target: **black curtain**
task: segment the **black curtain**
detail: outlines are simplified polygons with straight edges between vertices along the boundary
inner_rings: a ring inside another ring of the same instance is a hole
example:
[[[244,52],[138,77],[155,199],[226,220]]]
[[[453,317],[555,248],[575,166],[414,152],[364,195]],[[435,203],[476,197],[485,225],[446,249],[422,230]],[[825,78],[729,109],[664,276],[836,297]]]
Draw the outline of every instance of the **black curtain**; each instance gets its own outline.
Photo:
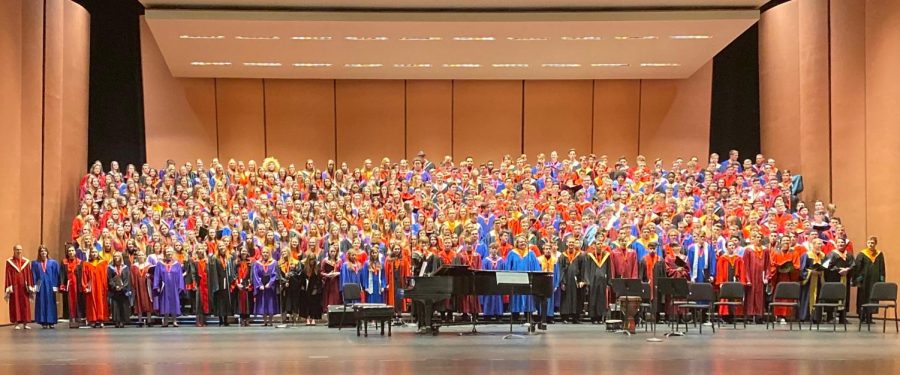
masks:
[[[742,160],[748,158],[752,160],[760,150],[759,83],[758,50],[758,28],[755,24],[714,57],[711,108],[710,135],[710,152],[720,153],[720,160],[724,160],[729,150],[734,149],[739,151]]]
[[[118,160],[122,168],[130,162],[139,166],[146,161],[139,17],[144,13],[143,6],[136,0],[78,0],[89,12],[91,17],[89,122],[88,145],[88,164],[98,160],[107,168],[110,161]]]

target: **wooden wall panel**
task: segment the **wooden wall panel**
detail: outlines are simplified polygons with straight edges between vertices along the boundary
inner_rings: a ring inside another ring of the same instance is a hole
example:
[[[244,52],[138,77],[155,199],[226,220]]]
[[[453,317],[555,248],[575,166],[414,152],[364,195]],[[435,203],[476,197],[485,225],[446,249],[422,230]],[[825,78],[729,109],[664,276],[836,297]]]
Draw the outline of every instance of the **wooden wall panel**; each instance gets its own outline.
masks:
[[[709,129],[711,105],[712,64],[711,61],[686,80],[643,80],[641,90],[641,109],[639,135],[639,152],[644,155],[651,161],[656,158],[661,158],[668,163],[678,157],[689,158],[695,155],[702,160],[708,155],[709,141]]]
[[[268,154],[279,159],[285,167],[293,163],[298,169],[302,169],[307,159],[313,159],[317,166],[325,166],[326,161],[335,158],[335,139],[334,80],[265,80],[266,118],[266,142]]]
[[[415,158],[418,151],[424,151],[428,159],[435,163],[439,163],[445,155],[452,155],[453,89],[453,82],[446,80],[412,80],[406,82],[406,157],[410,159]]]
[[[832,201],[839,207],[836,215],[841,218],[853,242],[858,246],[864,244],[866,229],[866,130],[866,117],[865,26],[866,10],[864,1],[832,1],[830,14],[831,32],[831,176]]]
[[[377,164],[380,158],[387,157],[393,162],[398,162],[405,155],[404,108],[404,81],[381,80],[337,80],[336,87],[337,161],[345,162],[354,167],[362,165],[363,159],[370,158]]]
[[[799,89],[794,95],[800,94],[800,134],[799,139],[802,171],[806,188],[802,198],[809,203],[817,200],[830,201],[830,118],[829,107],[830,103],[829,70],[829,0],[805,0],[799,2],[799,84]]]
[[[217,156],[216,99],[214,79],[197,79],[175,78],[171,75],[154,38],[145,20],[141,17],[141,49],[144,97],[145,133],[148,163],[157,168],[163,166],[168,158],[180,163],[202,159],[208,161]]]
[[[607,155],[609,161],[624,156],[633,161],[638,154],[641,80],[595,80],[594,85],[593,108],[593,127],[592,152],[598,155]]]
[[[44,8],[43,1],[22,1],[22,63],[21,78],[22,84],[21,99],[21,138],[19,160],[19,185],[21,190],[28,198],[18,200],[18,210],[19,240],[26,249],[35,250],[41,241],[41,218],[42,200],[36,198],[40,193],[42,185],[42,152],[43,58]],[[62,243],[47,243],[52,255],[60,254]],[[76,145],[75,150],[86,150],[87,144]],[[84,172],[84,164],[76,167],[73,172]],[[75,120],[86,120],[87,112],[84,118]],[[85,93],[79,94],[87,99]]]
[[[799,67],[798,2],[788,2],[771,9],[762,14],[759,24],[760,116],[760,127],[762,152],[769,157],[775,158],[779,167],[799,171],[801,162],[798,146],[800,115],[800,105],[798,92],[800,88],[798,75]]]
[[[524,152],[532,158],[539,153],[549,154],[553,150],[557,151],[562,159],[573,147],[579,155],[590,153],[593,109],[593,82],[588,80],[569,81],[549,80],[544,81],[530,80],[525,82],[524,93]]]
[[[222,162],[232,159],[248,161],[253,159],[259,164],[266,156],[266,148],[263,81],[259,79],[216,79],[216,112],[218,139],[218,156]]]
[[[42,239],[47,240],[56,236],[61,225],[70,225],[70,220],[64,223],[61,217],[65,215],[60,209],[64,192],[62,186],[64,181],[61,171],[67,167],[64,163],[65,152],[64,145],[64,124],[67,122],[64,103],[65,40],[63,36],[65,31],[65,11],[62,0],[46,0],[46,42],[45,47],[46,61],[45,66],[43,167],[43,204]],[[28,256],[33,258],[32,249],[25,249]],[[84,170],[84,165],[80,165],[78,171]]]
[[[504,154],[508,154],[515,158],[522,152],[522,89],[523,85],[522,81],[454,81],[454,97],[453,154],[456,161],[472,155],[477,163],[493,160],[497,163]]]
[[[897,177],[900,173],[900,129],[897,125],[897,120],[900,116],[900,84],[900,72],[896,69],[900,61],[900,51],[897,47],[900,42],[900,30],[897,26],[900,19],[900,2],[892,0],[868,0],[866,4],[866,41],[865,45],[866,65],[866,158],[867,234],[880,236],[879,247],[885,250],[885,256],[887,264],[887,279],[894,281],[899,281],[900,259],[896,249],[900,249],[900,233],[897,229],[896,216],[900,208],[900,203],[897,199]]]

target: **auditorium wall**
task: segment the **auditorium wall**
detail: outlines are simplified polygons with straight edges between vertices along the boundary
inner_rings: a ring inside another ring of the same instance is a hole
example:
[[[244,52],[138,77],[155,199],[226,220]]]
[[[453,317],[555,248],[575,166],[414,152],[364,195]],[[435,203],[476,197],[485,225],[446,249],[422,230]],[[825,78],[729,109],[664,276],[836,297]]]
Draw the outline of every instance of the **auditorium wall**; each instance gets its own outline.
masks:
[[[480,81],[327,80],[213,79],[173,78],[144,20],[141,25],[147,159],[154,166],[162,166],[168,158],[179,162],[217,157],[226,162],[230,158],[259,161],[269,155],[299,166],[310,157],[320,166],[330,159],[359,166],[365,158],[389,157],[392,161],[413,157],[421,150],[437,163],[447,154],[459,159],[471,156],[477,161],[497,160],[507,153],[514,157],[524,152],[533,158],[537,153],[555,150],[563,156],[570,147],[580,152],[632,157],[640,153],[650,158],[680,156],[705,158],[708,150],[712,61],[686,80]]]
[[[47,244],[53,257],[60,258],[70,227],[70,223],[77,204],[79,179],[86,171],[87,147],[89,45],[89,14],[80,6],[68,0],[6,0],[0,10],[0,68],[0,119],[5,146],[0,149],[0,162],[4,167],[4,182],[0,186],[0,255],[4,260],[10,255],[13,244],[22,244],[27,258],[34,259],[38,244]],[[8,309],[0,309],[0,325],[8,321]],[[0,286],[4,283],[5,274],[0,274]]]
[[[894,253],[900,247],[900,232],[896,227],[896,215],[900,208],[895,178],[900,174],[900,128],[897,124],[900,117],[900,73],[896,68],[900,63],[900,2],[893,0],[796,0],[778,6],[763,13],[760,22],[760,101],[762,144],[763,152],[804,175],[806,188],[803,198],[808,202],[819,199],[836,203],[837,214],[844,222],[857,249],[865,247],[866,235],[877,235],[886,254],[888,280],[899,281],[900,256]]]

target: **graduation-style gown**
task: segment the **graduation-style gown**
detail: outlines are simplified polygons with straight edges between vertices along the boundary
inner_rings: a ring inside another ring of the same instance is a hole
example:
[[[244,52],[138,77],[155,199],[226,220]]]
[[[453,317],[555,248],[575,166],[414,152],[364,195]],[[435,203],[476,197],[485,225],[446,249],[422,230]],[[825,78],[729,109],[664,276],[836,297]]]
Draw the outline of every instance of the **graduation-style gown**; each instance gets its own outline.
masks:
[[[362,285],[362,264],[346,262],[342,264],[340,272],[340,286],[339,290],[342,290],[344,285],[350,283],[354,283]],[[365,302],[364,297],[366,291],[363,291],[360,297],[352,296],[344,296],[349,302]]]
[[[85,300],[84,290],[85,286],[85,281],[82,270],[82,261],[76,257],[72,260],[66,259],[62,261],[60,276],[60,284],[59,288],[63,295],[62,301],[63,311],[63,316],[69,320],[84,318]]]
[[[843,253],[837,250],[833,250],[828,254],[826,262],[829,263],[824,276],[826,282],[839,282],[845,285],[846,289],[846,296],[844,302],[844,311],[849,311],[850,291],[850,282],[855,260],[847,251]],[[840,275],[839,271],[842,267],[851,269],[844,275]]]
[[[503,300],[501,295],[483,295],[479,297],[484,317],[492,316],[499,316],[503,314]],[[483,259],[482,264],[482,269],[485,270],[496,271],[505,269],[505,260],[497,255],[496,259],[489,256]]]
[[[551,255],[549,259],[543,255],[538,257],[542,272],[548,272],[553,274],[552,282],[553,290],[554,292],[545,300],[544,315],[547,317],[553,317],[555,312],[553,308],[558,304],[557,293],[560,282],[560,272],[558,258]]]
[[[801,299],[799,316],[801,320],[806,320],[814,310],[812,306],[816,301],[820,290],[824,281],[824,272],[817,269],[817,265],[821,265],[824,260],[824,254],[821,253],[817,254],[811,251],[807,252],[800,257],[801,269],[801,278],[802,282],[801,289]]]
[[[235,285],[234,290],[234,295],[232,301],[235,312],[242,316],[249,316],[253,311],[253,294],[252,271],[253,267],[250,261],[242,261],[238,259],[234,259],[233,267],[235,271],[234,281]],[[243,286],[243,288],[237,287],[237,285]]]
[[[406,305],[403,301],[403,291],[407,286],[408,277],[411,277],[411,269],[409,260],[402,256],[398,258],[388,258],[385,262],[385,275],[386,277],[385,284],[387,288],[386,295],[386,304],[393,306],[396,313],[406,312]]]
[[[110,308],[112,315],[112,322],[126,324],[130,319],[131,314],[130,297],[132,294],[131,279],[131,275],[129,267],[123,264],[118,267],[110,264],[107,270],[108,287],[110,302]]]
[[[207,259],[204,255],[194,259],[189,259],[187,263],[188,268],[187,273],[188,282],[193,285],[195,290],[191,303],[196,316],[206,315],[210,312],[209,285],[209,267]]]
[[[279,304],[283,313],[290,314],[298,314],[300,309],[301,304],[300,299],[305,285],[301,285],[301,281],[298,274],[300,262],[295,260],[291,257],[288,262],[279,262],[277,269],[277,277],[278,281],[277,288],[277,292],[279,300]]]
[[[5,275],[6,279],[5,286],[5,292],[9,297],[9,315],[11,323],[25,323],[30,321],[30,302],[29,297],[30,293],[29,288],[33,286],[33,278],[30,263],[25,257],[19,259],[9,258],[6,264]]]
[[[776,251],[771,253],[770,270],[768,274],[770,286],[773,292],[781,282],[800,282],[800,257],[794,251],[784,252],[778,252]],[[773,315],[781,317],[792,316],[793,312],[791,308],[782,306],[775,306],[773,309]],[[783,302],[787,300],[775,300],[772,302]]]
[[[323,311],[322,304],[322,300],[324,287],[321,274],[318,272],[307,273],[303,268],[302,264],[298,264],[296,267],[297,282],[301,287],[301,295],[299,307],[299,313],[301,317],[313,319],[321,319]]]
[[[717,262],[715,282],[715,287],[720,288],[723,283],[732,282],[737,282],[746,285],[746,277],[744,270],[743,258],[735,254],[730,255],[724,254],[717,257]],[[736,315],[743,315],[743,307],[733,307],[730,312],[728,307],[723,305],[719,307],[719,312],[720,316],[730,315],[732,311]]]
[[[611,278],[618,278],[633,279],[638,278],[638,267],[637,254],[633,249],[629,248],[624,249],[617,247],[612,249],[610,254],[611,270]]]
[[[579,250],[572,253],[564,253],[559,257],[557,262],[560,275],[561,300],[559,306],[559,313],[564,317],[574,315],[580,315],[583,308],[583,296],[582,289],[578,287],[578,283],[584,279],[582,275],[584,256]]]
[[[662,278],[666,278],[666,273],[665,260],[655,252],[648,252],[640,261],[638,268],[639,278],[644,282],[649,283],[651,294],[653,313],[658,315],[659,309],[659,304],[663,302],[660,294],[656,290],[656,280]]]
[[[54,288],[58,288],[60,281],[60,274],[59,263],[55,260],[49,259],[44,262],[40,262],[36,260],[32,261],[31,269],[33,278],[33,284],[36,288],[36,292],[34,297],[35,305],[34,309],[35,317],[34,322],[43,325],[55,325],[58,321],[57,309]]]
[[[253,288],[255,296],[255,314],[260,315],[274,315],[279,313],[278,299],[275,287],[277,279],[277,263],[272,259],[267,263],[263,263],[261,260],[254,263],[252,273]],[[259,288],[264,287],[264,289]]]
[[[226,257],[220,257],[216,254],[208,256],[207,267],[207,288],[210,314],[220,317],[228,317],[234,314],[231,295],[234,282],[235,272],[231,260]]]
[[[82,263],[86,281],[86,320],[89,322],[103,322],[107,320],[109,316],[108,299],[107,291],[108,287],[108,275],[107,271],[108,263],[104,260],[94,260],[94,261]]]
[[[384,294],[385,282],[385,275],[383,263],[380,260],[370,259],[364,263],[360,272],[361,280],[361,285],[365,294],[365,301],[368,303],[384,303],[385,298]]]
[[[870,302],[870,297],[873,285],[878,282],[885,282],[885,262],[883,253],[880,251],[875,252],[868,248],[865,248],[857,255],[853,274],[858,287],[857,302],[857,313],[862,313],[861,305]]]
[[[507,255],[507,261],[506,265],[508,271],[516,271],[520,272],[535,271],[540,271],[540,265],[533,251],[526,249],[521,250],[513,248]],[[528,295],[510,295],[510,313],[531,313],[535,311],[536,307],[532,296]]]
[[[180,295],[185,289],[182,264],[176,261],[172,261],[171,263],[161,262],[157,264],[154,274],[154,281],[153,285],[159,296],[159,311],[160,315],[172,315],[176,316],[181,315],[181,310]]]
[[[327,305],[338,305],[342,304],[340,289],[341,282],[340,275],[333,276],[329,276],[330,273],[341,270],[341,265],[339,261],[335,261],[334,265],[331,262],[324,258],[320,264],[319,272],[322,282],[322,304],[321,309],[323,313],[327,311]]]
[[[769,250],[759,247],[749,246],[745,251],[743,257],[746,274],[746,278],[749,285],[746,287],[745,298],[745,304],[746,314],[750,316],[762,316],[765,311],[765,285],[766,275],[769,270],[770,261]]]
[[[608,262],[609,252],[603,250],[601,254],[585,253],[582,263],[582,275],[586,284],[588,305],[588,315],[593,320],[598,320],[605,317],[608,304],[607,301],[607,288],[609,283],[610,267],[610,263]]]
[[[454,264],[465,265],[474,270],[481,270],[482,266],[482,260],[481,255],[474,251],[470,253],[466,251],[460,251],[454,259]],[[481,313],[481,307],[477,296],[473,295],[467,295],[461,297],[456,305],[459,312],[470,314],[477,314]]]
[[[717,265],[715,249],[709,243],[701,241],[695,243],[688,247],[687,260],[690,267],[690,280],[695,283],[705,283],[714,278]]]
[[[152,292],[152,283],[151,274],[152,266],[146,262],[142,264],[133,264],[130,271],[133,300],[133,311],[135,315],[145,315],[153,312],[153,306],[151,298]]]

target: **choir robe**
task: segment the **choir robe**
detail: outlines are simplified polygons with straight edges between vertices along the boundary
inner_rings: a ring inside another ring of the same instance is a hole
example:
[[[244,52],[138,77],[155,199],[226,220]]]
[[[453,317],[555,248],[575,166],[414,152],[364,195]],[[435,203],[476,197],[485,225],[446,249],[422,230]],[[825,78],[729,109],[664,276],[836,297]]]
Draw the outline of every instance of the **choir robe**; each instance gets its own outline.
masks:
[[[588,314],[592,321],[599,320],[605,318],[608,304],[607,301],[607,288],[609,283],[610,267],[610,263],[608,262],[609,252],[603,250],[600,254],[595,254],[588,252],[583,255],[583,260],[581,264],[583,279],[586,284],[588,305]]]
[[[638,278],[638,267],[637,254],[633,249],[629,248],[624,249],[617,247],[611,250],[610,258],[611,266],[611,278],[617,278],[634,279]]]
[[[745,250],[743,258],[747,281],[749,285],[746,287],[745,298],[745,304],[746,314],[750,316],[762,316],[765,312],[765,302],[766,276],[769,271],[770,261],[770,251],[761,247],[748,246]]]
[[[299,306],[299,313],[302,318],[321,319],[323,311],[322,307],[323,285],[321,274],[316,272],[309,274],[304,271],[302,265],[298,264],[296,270],[298,285],[304,286],[301,289],[301,296]]]
[[[500,316],[504,313],[503,299],[501,295],[483,295],[479,297],[484,317],[493,316]],[[504,259],[498,256],[496,258],[488,256],[488,257],[482,260],[482,269],[484,270],[495,271],[504,270],[506,267]]]
[[[470,270],[482,270],[482,256],[476,252],[460,251],[454,259],[453,264],[468,266]],[[472,295],[461,296],[456,305],[459,311],[460,312],[468,314],[477,314],[481,313],[481,307],[477,296]]]
[[[234,259],[232,267],[235,271],[234,281],[235,285],[234,290],[234,295],[232,301],[234,312],[244,317],[249,316],[253,311],[253,294],[252,273],[253,265],[249,260],[245,261]]]
[[[732,282],[737,282],[743,285],[747,284],[744,268],[743,258],[735,254],[730,255],[724,254],[717,257],[717,267],[715,281],[715,285],[720,288],[723,283]],[[720,316],[730,315],[733,311],[733,315],[743,315],[743,307],[732,307],[730,311],[728,306],[719,306],[719,312]]]
[[[302,293],[306,286],[304,281],[303,285],[299,276],[301,271],[300,262],[291,257],[288,262],[279,262],[277,269],[277,277],[278,281],[277,288],[279,303],[282,312],[288,314],[298,314],[300,310],[300,301]]]
[[[553,274],[553,289],[554,293],[546,300],[544,311],[546,317],[552,318],[555,312],[554,308],[557,304],[557,293],[560,282],[560,271],[558,259],[557,257],[551,255],[549,258],[543,255],[538,258],[542,272],[548,272]]]
[[[340,275],[330,276],[329,274],[333,272],[340,272],[342,266],[340,262],[336,260],[333,264],[328,260],[324,258],[320,264],[319,271],[323,286],[322,287],[322,313],[327,312],[327,305],[341,305],[342,303],[340,288],[341,283]]]
[[[716,265],[717,267],[715,251],[709,243],[701,241],[702,242],[696,242],[688,247],[687,254],[688,264],[690,267],[690,280],[695,283],[706,283],[715,279]]]
[[[787,253],[775,251],[771,254],[770,270],[768,274],[769,278],[769,284],[773,292],[781,282],[800,282],[799,259],[801,258],[792,251]],[[774,316],[784,317],[793,316],[794,312],[792,308],[781,306],[772,307]],[[779,299],[772,302],[786,302],[790,300]]]
[[[56,293],[54,289],[57,289],[60,284],[60,274],[59,263],[55,260],[49,258],[46,262],[32,261],[31,269],[33,278],[33,284],[36,288],[36,292],[34,296],[35,307],[34,308],[35,317],[34,322],[43,325],[53,325],[57,324],[58,320],[56,301]]]
[[[558,259],[558,265],[560,276],[560,282],[561,296],[559,312],[563,318],[570,316],[579,316],[583,309],[584,302],[582,289],[578,287],[578,283],[584,279],[582,275],[584,256],[579,250],[572,253],[563,253]]]
[[[118,267],[110,264],[107,270],[107,275],[110,304],[110,308],[112,315],[112,322],[119,324],[126,324],[130,319],[131,314],[130,309],[130,298],[132,294],[131,276],[129,267],[124,264]]]
[[[667,278],[678,279],[686,279],[690,281],[691,269],[686,256],[687,255],[668,252],[664,258],[664,262],[665,274]],[[667,316],[675,316],[674,300],[665,300],[665,309]]]
[[[659,313],[659,304],[663,302],[660,295],[657,291],[655,281],[660,278],[665,278],[666,276],[665,260],[655,252],[650,252],[641,259],[638,267],[639,277],[643,282],[647,282],[649,284],[651,292],[651,306],[654,316]]]
[[[252,272],[252,281],[255,300],[255,315],[274,315],[279,313],[278,301],[276,288],[277,276],[277,263],[271,259],[265,263],[261,260],[254,262]]]
[[[108,263],[104,260],[96,260],[83,263],[83,270],[86,280],[86,320],[89,322],[99,323],[107,320],[109,316],[108,299],[107,289],[108,289],[107,271]]]
[[[9,315],[11,323],[26,323],[30,321],[30,303],[29,296],[31,293],[30,289],[33,285],[34,281],[30,263],[26,258],[22,257],[18,259],[9,258],[6,264],[5,275],[6,279],[5,286],[5,293],[8,297],[9,309]]]
[[[152,291],[151,268],[150,264],[146,262],[142,264],[135,263],[131,267],[131,278],[133,301],[133,311],[135,315],[145,315],[153,312],[153,306],[151,298]]]
[[[194,291],[191,302],[195,315],[199,317],[209,314],[210,310],[209,298],[208,261],[204,255],[194,259],[190,259],[185,263],[186,269],[186,284],[193,285]]]
[[[160,315],[172,315],[177,316],[181,315],[181,309],[180,296],[185,289],[182,264],[173,260],[171,263],[161,262],[157,264],[155,269],[153,286],[159,296],[158,303],[158,308]]]
[[[838,282],[844,284],[846,288],[844,311],[840,312],[844,320],[846,316],[845,312],[849,310],[850,292],[850,278],[853,267],[854,259],[848,251],[842,252],[833,249],[826,257],[828,266],[825,272],[824,279],[825,282]],[[842,267],[851,269],[844,275],[840,275],[839,271]]]
[[[74,320],[84,318],[84,308],[85,303],[84,296],[85,281],[83,274],[82,261],[76,257],[72,260],[66,259],[62,261],[62,271],[60,274],[60,289],[63,293],[62,303],[63,307],[63,316],[70,320]]]
[[[870,303],[870,298],[873,285],[878,282],[884,282],[886,277],[885,270],[885,262],[883,253],[880,251],[873,251],[869,248],[865,248],[857,255],[853,274],[858,287],[857,300],[857,313],[862,314],[861,304]],[[866,316],[870,316],[867,312]]]
[[[386,304],[393,306],[396,313],[406,312],[406,305],[403,301],[403,291],[407,286],[408,277],[411,277],[411,271],[409,259],[402,257],[396,258],[388,257],[385,262],[385,284],[387,288],[386,295]]]
[[[540,265],[534,252],[527,249],[521,250],[514,248],[508,253],[506,267],[508,271],[528,272],[529,271],[540,271]],[[535,311],[535,304],[532,296],[528,295],[510,295],[510,313],[531,313]]]
[[[231,294],[235,280],[236,272],[231,261],[228,257],[220,257],[217,255],[212,255],[208,257],[207,266],[207,288],[210,314],[217,316],[220,318],[226,318],[234,314]]]
[[[809,251],[800,257],[801,266],[801,278],[802,282],[801,289],[800,311],[799,315],[801,320],[805,320],[809,317],[813,319],[818,317],[811,317],[811,313],[815,312],[812,306],[816,301],[820,290],[824,281],[824,272],[816,270],[815,266],[822,264],[824,257],[823,253],[816,253]]]
[[[342,264],[340,272],[340,286],[339,290],[343,290],[344,285],[351,283],[362,285],[362,265],[358,263],[353,263],[347,262]],[[364,302],[364,292],[362,292],[360,296],[342,296],[348,301],[352,303],[355,302]]]
[[[385,288],[385,275],[383,263],[379,260],[375,259],[369,259],[371,260],[364,263],[360,271],[361,281],[361,285],[365,294],[365,301],[368,303],[384,303],[385,298],[384,294]]]

